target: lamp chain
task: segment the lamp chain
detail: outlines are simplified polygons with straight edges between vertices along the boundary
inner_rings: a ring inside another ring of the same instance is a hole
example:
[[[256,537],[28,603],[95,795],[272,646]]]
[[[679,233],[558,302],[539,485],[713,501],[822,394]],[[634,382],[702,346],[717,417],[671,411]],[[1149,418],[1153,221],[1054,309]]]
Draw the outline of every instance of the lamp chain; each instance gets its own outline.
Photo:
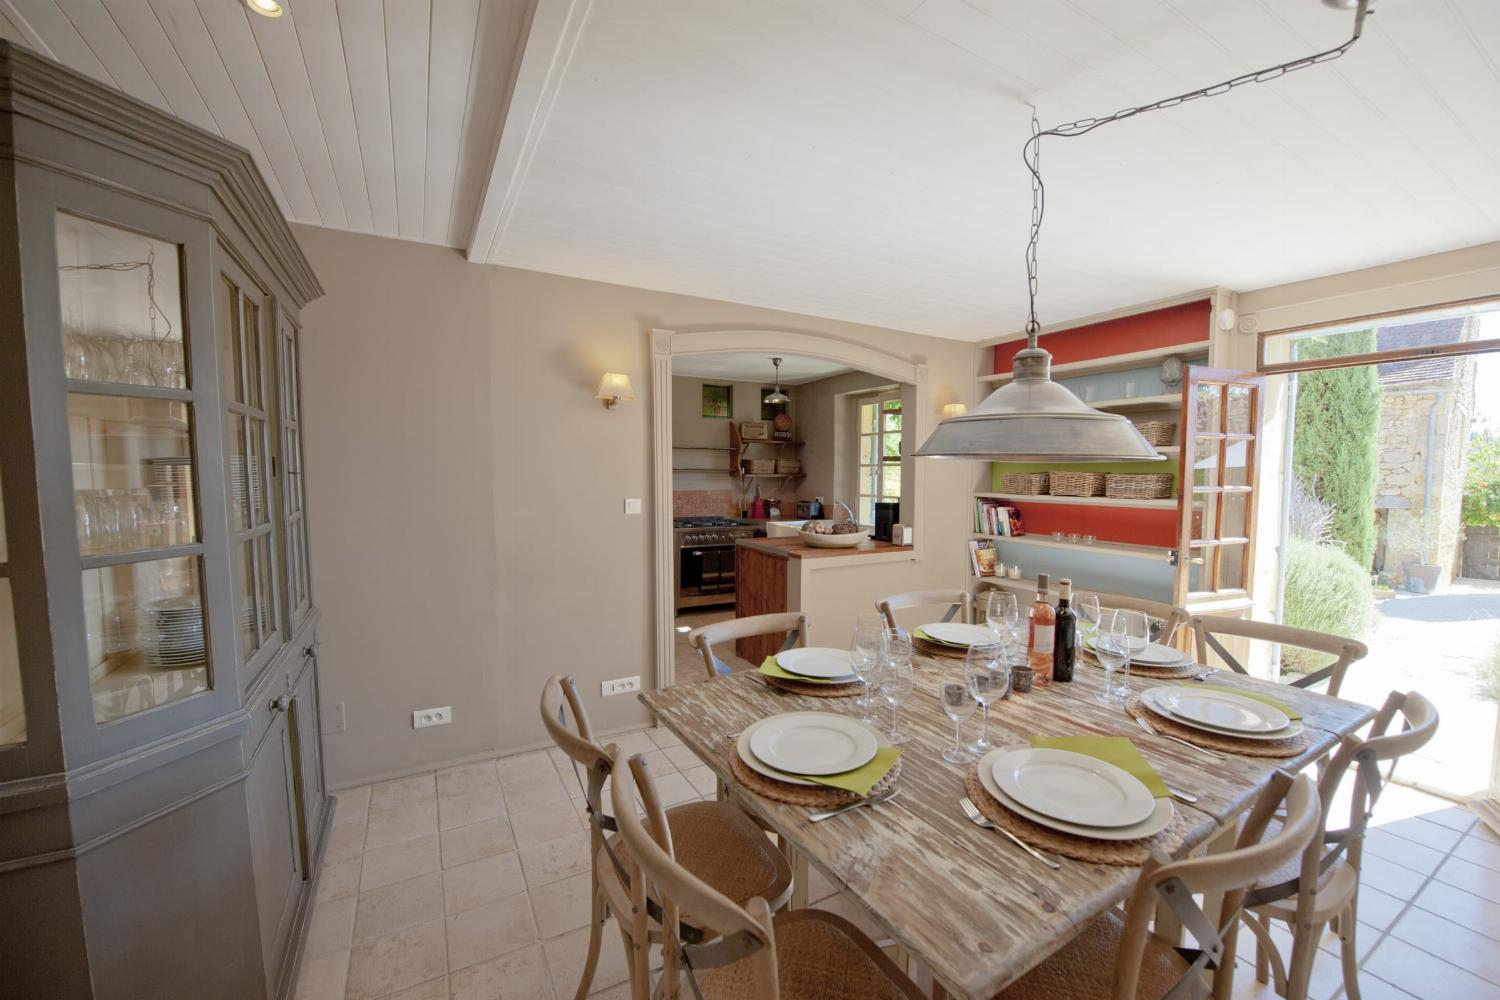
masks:
[[[1040,327],[1036,313],[1036,301],[1038,290],[1037,249],[1045,206],[1045,191],[1040,172],[1040,141],[1043,136],[1078,137],[1104,125],[1148,112],[1177,106],[1199,98],[1219,96],[1245,84],[1270,82],[1291,72],[1336,59],[1346,53],[1361,36],[1364,18],[1371,13],[1370,6],[1373,0],[1358,0],[1352,34],[1343,44],[1312,55],[1241,75],[1219,83],[1143,105],[1123,109],[1102,118],[1086,118],[1044,130],[1040,129],[1034,106],[1031,121],[1031,136],[1023,147],[1023,160],[1031,176],[1033,202],[1030,235],[1026,251],[1029,303],[1028,317],[1025,328],[1029,347],[1035,348]]]

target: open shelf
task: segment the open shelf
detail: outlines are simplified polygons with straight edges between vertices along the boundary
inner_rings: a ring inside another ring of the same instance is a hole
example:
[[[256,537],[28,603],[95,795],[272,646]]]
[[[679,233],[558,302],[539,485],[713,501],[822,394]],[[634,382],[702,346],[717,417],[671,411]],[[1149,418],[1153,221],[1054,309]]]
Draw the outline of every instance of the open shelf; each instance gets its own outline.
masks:
[[[1181,406],[1181,395],[1177,393],[1163,394],[1107,400],[1094,401],[1087,403],[1095,409],[1112,412],[1126,412],[1146,410],[1177,409]]]
[[[1180,344],[1125,354],[1053,365],[1051,371],[1054,379],[1070,375],[1111,372],[1139,367],[1170,356],[1208,353],[1211,341],[1206,340]],[[978,376],[977,380],[982,383],[996,384],[1008,382],[1012,377],[1010,371]]]
[[[977,492],[973,495],[977,498],[996,499],[1021,503],[1045,503],[1069,505],[1145,509],[1176,509],[1178,505],[1177,498],[1157,499],[1128,499],[1105,497],[1074,497],[1043,495],[1025,495],[990,492]]]
[[[1073,549],[1081,552],[1133,557],[1164,561],[1168,559],[1172,550],[1167,547],[1138,545],[1105,541],[1097,541],[1090,545],[1082,542],[1059,541],[1048,535],[1001,536],[979,533],[974,533],[970,536],[976,539],[989,539],[999,543],[1013,543],[1048,548]]]
[[[716,451],[728,452],[733,450],[733,448],[716,446],[702,446],[674,444],[671,446],[675,450]]]

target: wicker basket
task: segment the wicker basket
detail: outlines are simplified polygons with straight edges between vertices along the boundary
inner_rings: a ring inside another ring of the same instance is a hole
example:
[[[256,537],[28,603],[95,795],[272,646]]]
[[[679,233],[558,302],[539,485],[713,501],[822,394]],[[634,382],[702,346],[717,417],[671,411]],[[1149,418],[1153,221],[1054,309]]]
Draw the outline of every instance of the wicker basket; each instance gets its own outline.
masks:
[[[1108,474],[1106,483],[1105,494],[1108,498],[1124,499],[1166,499],[1171,497],[1174,477],[1170,474]]]
[[[753,475],[771,475],[776,473],[776,460],[771,458],[742,459],[742,465],[746,474]]]
[[[1045,473],[1028,473],[1024,474],[1003,474],[1002,479],[1003,492],[1020,495],[1047,495],[1049,488],[1049,475]]]
[[[1176,424],[1168,421],[1147,421],[1136,426],[1138,430],[1149,444],[1156,446],[1169,446],[1174,443]]]
[[[1049,493],[1054,496],[1093,497],[1105,495],[1106,481],[1106,474],[1100,473],[1069,471],[1054,471],[1049,474]]]
[[[800,460],[792,459],[777,459],[775,465],[775,470],[777,474],[784,475],[795,475],[800,474],[801,465]]]

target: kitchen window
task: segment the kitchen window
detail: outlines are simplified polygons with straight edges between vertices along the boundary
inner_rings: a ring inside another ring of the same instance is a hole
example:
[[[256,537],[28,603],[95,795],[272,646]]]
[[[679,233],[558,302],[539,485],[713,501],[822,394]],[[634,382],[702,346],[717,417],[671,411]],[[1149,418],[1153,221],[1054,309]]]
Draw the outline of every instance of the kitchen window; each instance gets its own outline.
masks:
[[[899,388],[858,398],[856,402],[858,415],[857,422],[858,488],[857,517],[862,524],[869,525],[874,523],[875,504],[880,501],[899,501],[901,496],[901,477],[902,403]]]

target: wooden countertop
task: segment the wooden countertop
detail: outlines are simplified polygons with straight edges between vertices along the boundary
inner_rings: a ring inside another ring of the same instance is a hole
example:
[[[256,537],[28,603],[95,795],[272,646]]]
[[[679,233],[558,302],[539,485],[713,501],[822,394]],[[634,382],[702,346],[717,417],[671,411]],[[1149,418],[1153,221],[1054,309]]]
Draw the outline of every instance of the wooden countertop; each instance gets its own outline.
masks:
[[[815,559],[834,558],[882,553],[911,552],[913,546],[900,546],[878,540],[869,540],[857,546],[842,548],[824,548],[808,545],[798,537],[780,538],[743,538],[738,540],[738,545],[780,558],[791,559]]]

